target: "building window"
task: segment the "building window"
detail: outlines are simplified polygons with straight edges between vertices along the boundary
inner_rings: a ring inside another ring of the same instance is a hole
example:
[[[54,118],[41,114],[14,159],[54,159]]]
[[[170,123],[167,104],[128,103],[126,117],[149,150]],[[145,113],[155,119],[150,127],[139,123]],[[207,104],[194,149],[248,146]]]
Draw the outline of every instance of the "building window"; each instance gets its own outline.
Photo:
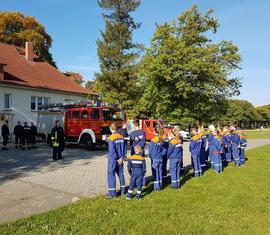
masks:
[[[5,93],[4,96],[4,109],[6,110],[10,110],[11,109],[12,95],[7,93]]]
[[[46,105],[50,104],[50,98],[48,97],[40,97],[32,96],[31,99],[31,111],[35,111],[40,110],[42,109],[38,107],[41,105]]]

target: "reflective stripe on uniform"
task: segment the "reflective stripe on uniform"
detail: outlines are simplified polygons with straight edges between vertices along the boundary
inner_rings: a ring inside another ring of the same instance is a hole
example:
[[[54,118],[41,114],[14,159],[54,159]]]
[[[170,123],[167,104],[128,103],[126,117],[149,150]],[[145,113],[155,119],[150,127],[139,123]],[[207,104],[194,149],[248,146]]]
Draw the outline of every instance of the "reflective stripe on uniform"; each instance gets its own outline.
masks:
[[[133,191],[132,190],[128,190],[128,193],[132,193]]]
[[[142,162],[140,161],[130,161],[134,164],[142,164]]]
[[[116,190],[116,188],[108,188],[109,192],[110,191]]]

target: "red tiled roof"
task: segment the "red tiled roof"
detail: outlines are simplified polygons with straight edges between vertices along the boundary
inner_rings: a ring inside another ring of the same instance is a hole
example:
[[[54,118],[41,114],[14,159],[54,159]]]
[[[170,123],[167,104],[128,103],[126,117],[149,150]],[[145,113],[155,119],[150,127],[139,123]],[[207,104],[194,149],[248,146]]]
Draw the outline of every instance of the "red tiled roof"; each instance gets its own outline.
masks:
[[[75,93],[83,94],[87,94],[90,92],[67,77],[57,70],[57,69],[46,62],[41,61],[37,55],[34,55],[34,61],[28,61],[25,57],[25,49],[11,45],[5,44],[0,42],[0,63],[5,64],[4,69],[4,81],[0,81],[0,84],[7,84],[16,85],[35,88],[61,91]]]

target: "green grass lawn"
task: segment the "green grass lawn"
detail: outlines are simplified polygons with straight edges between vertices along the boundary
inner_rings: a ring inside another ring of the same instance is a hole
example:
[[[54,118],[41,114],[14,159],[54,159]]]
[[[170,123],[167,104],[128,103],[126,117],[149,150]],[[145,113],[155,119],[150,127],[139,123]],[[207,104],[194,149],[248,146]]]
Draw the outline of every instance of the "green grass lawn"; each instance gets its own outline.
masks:
[[[262,131],[260,130],[250,130],[244,131],[244,134],[246,134],[249,140],[250,139],[270,139],[270,129],[267,129]]]
[[[192,178],[188,172],[182,181],[182,186],[180,190],[173,190],[167,187],[162,191],[157,193],[151,193],[151,187],[147,188],[148,194],[140,201],[135,200],[129,201],[122,197],[115,200],[109,200],[102,196],[91,199],[84,199],[77,203],[55,210],[11,223],[0,226],[0,234],[227,234],[270,234],[270,145],[248,151],[247,155],[249,159],[246,166],[239,168],[228,166],[223,173],[219,175],[210,170],[201,178]]]

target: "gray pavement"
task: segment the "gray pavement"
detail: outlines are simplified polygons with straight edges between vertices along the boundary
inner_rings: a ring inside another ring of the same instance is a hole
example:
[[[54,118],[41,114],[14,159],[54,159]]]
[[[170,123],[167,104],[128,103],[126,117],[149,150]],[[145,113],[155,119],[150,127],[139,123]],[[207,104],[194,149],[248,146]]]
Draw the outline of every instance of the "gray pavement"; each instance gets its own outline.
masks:
[[[51,149],[42,143],[37,150],[24,151],[11,149],[5,152],[0,151],[0,223],[1,223],[32,215],[32,214],[44,212],[67,204],[76,198],[89,197],[106,193],[107,186],[106,183],[106,166],[107,161],[105,148],[99,147],[96,151],[90,152],[75,146],[67,148],[63,154],[64,160],[54,162],[51,158]],[[253,148],[264,145],[270,144],[270,140],[249,140],[249,148]],[[188,150],[188,143],[184,143],[184,165],[190,165],[190,156]],[[150,162],[147,158],[147,165],[148,167],[147,174],[151,175],[150,166]],[[129,179],[126,168],[125,169],[127,184]]]

